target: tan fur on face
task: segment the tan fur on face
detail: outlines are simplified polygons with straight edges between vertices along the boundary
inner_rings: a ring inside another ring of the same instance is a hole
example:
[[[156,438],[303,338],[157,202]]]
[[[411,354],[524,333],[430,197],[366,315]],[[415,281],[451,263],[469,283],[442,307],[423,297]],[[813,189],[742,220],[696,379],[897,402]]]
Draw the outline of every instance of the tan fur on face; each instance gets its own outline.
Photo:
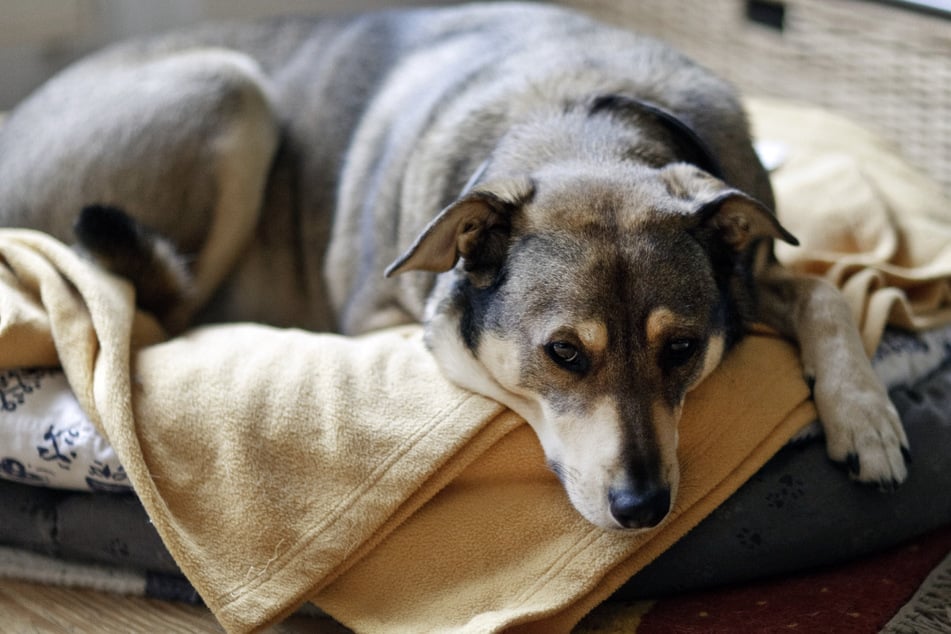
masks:
[[[601,322],[592,320],[583,322],[578,325],[576,329],[577,334],[580,340],[588,350],[594,353],[600,353],[604,351],[608,344],[608,335],[606,326]]]
[[[689,386],[688,391],[697,385],[718,367],[725,353],[725,341],[723,336],[714,336],[709,339],[704,357],[702,370],[694,382]]]
[[[648,343],[652,347],[659,346],[668,337],[670,332],[683,324],[683,319],[666,307],[661,307],[652,311],[647,318],[645,331]]]

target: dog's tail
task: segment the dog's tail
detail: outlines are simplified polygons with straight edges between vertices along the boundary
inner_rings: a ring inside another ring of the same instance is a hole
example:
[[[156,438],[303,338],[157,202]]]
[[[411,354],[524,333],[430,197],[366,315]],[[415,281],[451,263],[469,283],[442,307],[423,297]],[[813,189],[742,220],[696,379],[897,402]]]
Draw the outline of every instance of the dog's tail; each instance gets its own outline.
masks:
[[[172,243],[138,221],[120,208],[108,205],[91,205],[83,208],[74,226],[79,249],[105,269],[130,280],[136,289],[136,302],[138,306],[154,314],[168,328],[175,331],[184,326],[179,316],[188,304],[192,286],[192,277],[185,260]]]

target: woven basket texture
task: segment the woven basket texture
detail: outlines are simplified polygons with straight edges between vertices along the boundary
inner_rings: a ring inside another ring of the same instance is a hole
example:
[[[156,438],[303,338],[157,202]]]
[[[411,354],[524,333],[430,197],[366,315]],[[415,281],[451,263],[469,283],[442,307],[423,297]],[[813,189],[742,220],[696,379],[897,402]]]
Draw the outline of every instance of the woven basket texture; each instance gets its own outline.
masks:
[[[897,147],[908,160],[934,178],[951,195],[951,16],[944,17],[868,0],[788,0],[770,3],[785,8],[781,30],[747,19],[747,0],[566,0],[569,4],[610,22],[662,38],[738,86],[747,95],[787,98],[825,107],[845,115],[875,131]]]

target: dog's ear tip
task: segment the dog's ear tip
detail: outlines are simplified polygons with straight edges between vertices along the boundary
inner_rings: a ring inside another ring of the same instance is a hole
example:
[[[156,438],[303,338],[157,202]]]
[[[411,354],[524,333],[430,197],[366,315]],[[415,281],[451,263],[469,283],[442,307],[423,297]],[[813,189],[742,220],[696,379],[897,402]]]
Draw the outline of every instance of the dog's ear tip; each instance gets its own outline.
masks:
[[[434,248],[432,244],[427,244],[425,239],[418,239],[411,247],[388,266],[383,272],[384,278],[391,278],[406,272],[419,271],[434,273],[442,273],[453,268],[458,260],[458,255],[455,250],[451,250],[447,247],[438,245]]]
[[[782,228],[782,232],[781,239],[787,243],[792,246],[797,247],[801,246],[801,243],[799,239],[788,231]]]
[[[390,279],[406,272],[417,270],[431,270],[432,266],[425,262],[413,262],[415,252],[407,252],[401,256],[387,267],[383,273],[384,278]]]
[[[792,246],[797,247],[801,245],[800,240],[784,226],[776,214],[770,212],[770,216],[772,220],[773,229],[775,233],[772,237],[775,239],[780,240]]]
[[[737,250],[743,250],[758,238],[769,238],[783,241],[793,246],[799,246],[799,240],[781,224],[774,212],[760,201],[738,190],[729,189],[720,193],[716,198],[704,204],[699,215],[703,224],[714,227],[725,241]]]
[[[389,279],[400,273],[403,266],[405,264],[406,256],[404,255],[396,259],[385,268],[383,273],[383,277]]]

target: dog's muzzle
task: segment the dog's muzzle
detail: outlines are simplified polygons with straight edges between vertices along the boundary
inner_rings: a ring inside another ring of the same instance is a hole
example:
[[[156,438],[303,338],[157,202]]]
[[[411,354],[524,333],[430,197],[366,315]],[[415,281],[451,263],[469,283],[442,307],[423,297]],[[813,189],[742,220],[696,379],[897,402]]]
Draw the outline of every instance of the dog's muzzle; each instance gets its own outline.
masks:
[[[643,491],[633,488],[612,488],[609,492],[610,513],[620,526],[627,529],[650,528],[658,525],[668,514],[671,504],[671,493],[669,487],[646,487]]]

